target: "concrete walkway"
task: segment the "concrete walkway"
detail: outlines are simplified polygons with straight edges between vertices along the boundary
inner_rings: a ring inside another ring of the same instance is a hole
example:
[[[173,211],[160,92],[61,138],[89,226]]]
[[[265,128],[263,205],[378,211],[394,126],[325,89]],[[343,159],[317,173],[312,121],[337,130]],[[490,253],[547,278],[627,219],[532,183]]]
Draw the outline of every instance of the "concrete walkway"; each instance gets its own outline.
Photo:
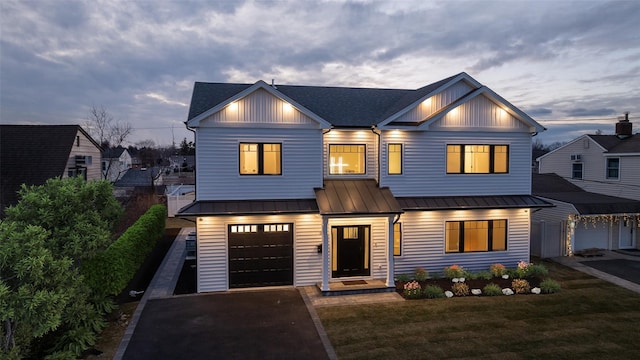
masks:
[[[603,256],[583,257],[577,256],[552,258],[552,260],[561,264],[590,275],[612,283],[640,294],[640,284],[625,280],[608,273],[604,272],[583,264],[583,262],[610,260],[619,260],[640,261],[640,257],[627,255],[611,251],[602,251]]]

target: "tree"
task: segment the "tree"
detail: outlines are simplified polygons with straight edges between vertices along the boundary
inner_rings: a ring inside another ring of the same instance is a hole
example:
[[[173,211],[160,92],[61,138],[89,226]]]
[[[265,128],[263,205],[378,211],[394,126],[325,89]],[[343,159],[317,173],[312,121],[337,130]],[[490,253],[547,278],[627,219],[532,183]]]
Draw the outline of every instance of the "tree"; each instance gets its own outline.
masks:
[[[187,138],[183,138],[182,142],[180,144],[179,155],[195,155],[195,143],[192,141],[187,142]]]
[[[112,185],[105,181],[95,181],[87,182],[79,178],[56,179],[49,180],[42,186],[23,186],[19,192],[20,199],[17,205],[6,209],[6,218],[0,225],[0,315],[4,329],[3,351],[7,354],[16,344],[16,332],[20,323],[26,335],[20,338],[39,339],[31,344],[20,344],[19,348],[26,352],[33,351],[32,357],[40,358],[53,352],[60,356],[74,358],[83,350],[95,342],[96,334],[103,325],[101,309],[107,308],[105,298],[96,296],[99,292],[86,286],[79,271],[84,260],[90,259],[113,243],[111,233],[122,214],[122,207],[112,195]]]
[[[101,106],[97,108],[94,104],[89,111],[89,114],[84,126],[88,133],[105,149],[121,146],[133,131],[131,124],[127,122],[117,120]],[[106,179],[112,162],[109,162],[103,172],[103,179]]]

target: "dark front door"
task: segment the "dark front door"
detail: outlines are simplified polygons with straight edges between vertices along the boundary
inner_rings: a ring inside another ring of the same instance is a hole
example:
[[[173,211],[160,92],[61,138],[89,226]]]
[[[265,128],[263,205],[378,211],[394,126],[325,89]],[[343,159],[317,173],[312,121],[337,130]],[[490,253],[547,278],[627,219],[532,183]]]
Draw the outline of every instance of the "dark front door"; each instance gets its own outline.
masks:
[[[293,224],[252,224],[248,225],[229,225],[228,249],[229,287],[234,288],[288,285],[293,285]]]
[[[357,226],[338,226],[332,227],[332,236],[333,248],[335,252],[332,258],[332,277],[366,276],[370,275],[369,239],[370,235],[370,226],[362,225]]]

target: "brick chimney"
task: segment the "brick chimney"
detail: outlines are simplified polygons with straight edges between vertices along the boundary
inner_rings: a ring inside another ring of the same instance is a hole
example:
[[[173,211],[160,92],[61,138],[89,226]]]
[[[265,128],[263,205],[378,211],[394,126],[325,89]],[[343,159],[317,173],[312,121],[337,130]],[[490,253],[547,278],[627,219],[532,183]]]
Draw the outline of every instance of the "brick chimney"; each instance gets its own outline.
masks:
[[[624,139],[632,136],[632,124],[629,120],[629,112],[625,112],[625,116],[624,119],[620,119],[616,124],[616,136],[621,139]]]

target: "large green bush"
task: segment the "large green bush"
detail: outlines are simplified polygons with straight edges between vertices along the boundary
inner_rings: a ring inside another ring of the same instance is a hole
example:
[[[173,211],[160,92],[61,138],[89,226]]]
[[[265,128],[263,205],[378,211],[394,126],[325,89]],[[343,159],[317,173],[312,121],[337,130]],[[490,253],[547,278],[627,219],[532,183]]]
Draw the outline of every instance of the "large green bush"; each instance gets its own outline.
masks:
[[[103,252],[83,265],[82,271],[88,285],[97,293],[108,295],[116,295],[122,291],[133,277],[147,255],[154,247],[157,240],[162,236],[165,227],[166,209],[163,205],[154,205],[143,215],[110,246]]]

